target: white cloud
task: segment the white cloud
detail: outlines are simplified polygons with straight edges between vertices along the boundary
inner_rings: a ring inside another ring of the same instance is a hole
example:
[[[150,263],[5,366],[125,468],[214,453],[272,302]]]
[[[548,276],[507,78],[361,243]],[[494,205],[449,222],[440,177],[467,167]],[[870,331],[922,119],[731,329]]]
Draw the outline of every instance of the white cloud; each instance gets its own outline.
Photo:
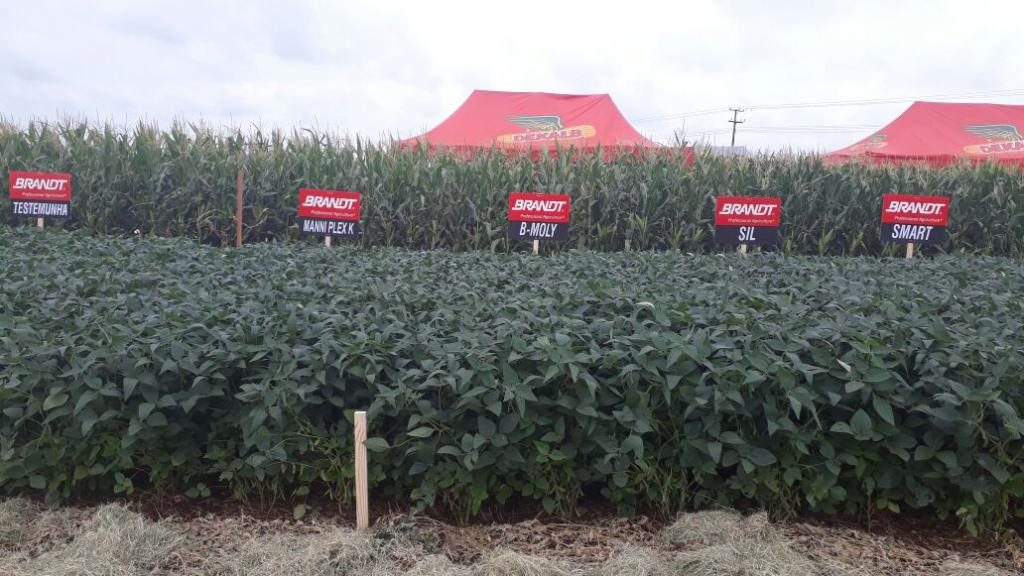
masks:
[[[957,1],[765,2],[562,2],[523,0],[513,3],[454,1],[369,3],[349,2],[62,2],[39,0],[8,5],[7,31],[0,39],[0,112],[18,121],[68,114],[130,123],[142,117],[166,123],[176,117],[219,124],[258,123],[286,128],[312,125],[376,138],[384,134],[411,135],[441,122],[475,88],[612,94],[628,118],[636,119],[730,106],[1024,89],[1024,59],[1019,58],[1024,5],[1020,0],[965,3]],[[747,111],[738,142],[756,148],[834,148],[856,140],[867,132],[777,133],[754,131],[779,126],[881,125],[899,113],[906,105]],[[728,131],[727,113],[685,118],[688,134]],[[684,125],[682,119],[636,123],[643,132],[665,138]],[[1024,95],[998,100],[1024,104]]]

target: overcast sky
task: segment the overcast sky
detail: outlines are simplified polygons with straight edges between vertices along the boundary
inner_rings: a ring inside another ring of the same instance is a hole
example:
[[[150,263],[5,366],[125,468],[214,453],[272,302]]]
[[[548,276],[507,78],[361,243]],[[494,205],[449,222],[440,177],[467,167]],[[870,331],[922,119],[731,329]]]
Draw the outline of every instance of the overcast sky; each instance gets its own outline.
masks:
[[[175,2],[54,2],[42,0],[1,0],[5,23],[0,45],[0,114],[17,122],[71,116],[129,124],[145,118],[166,125],[176,117],[219,125],[310,127],[370,136],[411,136],[438,124],[475,89],[611,94],[626,116],[645,134],[666,142],[676,131],[728,145],[728,106],[746,106],[736,143],[756,149],[835,149],[862,138],[902,111],[909,103],[770,109],[763,105],[984,93],[985,97],[961,99],[1024,104],[1024,0],[799,2],[795,1],[647,2],[636,0],[610,3],[555,0],[502,2],[425,0],[405,2],[225,2],[182,0]]]

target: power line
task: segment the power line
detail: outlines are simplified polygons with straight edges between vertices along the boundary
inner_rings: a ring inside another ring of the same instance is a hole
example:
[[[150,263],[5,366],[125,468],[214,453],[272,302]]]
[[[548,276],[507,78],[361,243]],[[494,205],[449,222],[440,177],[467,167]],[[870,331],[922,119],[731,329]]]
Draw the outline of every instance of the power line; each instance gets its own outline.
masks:
[[[722,130],[705,131],[686,133],[678,132],[680,133],[658,133],[649,137],[662,140],[670,140],[677,136],[688,138],[693,138],[711,136],[723,135],[731,133],[731,129],[720,129]]]
[[[757,109],[777,109],[846,106],[857,106],[899,103],[918,100],[964,98],[968,99],[995,96],[1007,96],[1024,95],[1024,88],[990,92],[972,92],[968,93],[906,97],[884,98],[857,100],[845,100],[765,105],[756,106]]]
[[[690,112],[656,116],[642,117],[631,121],[635,123],[641,123],[664,120],[670,120],[698,116],[714,114],[724,112],[728,112],[731,108],[726,107],[722,108],[717,108],[701,110]]]
[[[804,126],[794,125],[792,126],[754,126],[744,129],[748,132],[773,133],[831,133],[854,132],[872,131],[877,130],[883,126],[875,125],[827,126],[828,125],[816,126]]]
[[[753,125],[743,129],[749,133],[777,133],[810,134],[852,133],[878,130],[882,125],[801,125],[761,126]],[[713,129],[690,132],[683,131],[679,132],[684,136],[690,136],[694,137],[722,135],[732,133],[731,127],[722,129]],[[676,134],[660,133],[656,137],[670,137]]]
[[[749,105],[745,106],[746,110],[759,110],[831,107],[860,106],[903,103],[924,100],[972,99],[999,96],[1024,96],[1024,88],[993,91],[938,94],[929,95],[850,100],[815,101],[792,103],[760,104]],[[636,123],[640,123],[672,120],[690,117],[707,115],[731,111],[731,108],[711,108],[702,110],[672,114],[643,117],[633,120]]]
[[[761,128],[810,129],[874,129],[882,126],[878,124],[785,124],[775,126],[767,125],[763,126],[755,125],[753,127]]]
[[[723,112],[727,112],[731,109],[727,107],[720,108],[712,108],[683,113],[642,117],[631,121],[639,123],[664,119],[674,119],[697,116],[715,114]]]

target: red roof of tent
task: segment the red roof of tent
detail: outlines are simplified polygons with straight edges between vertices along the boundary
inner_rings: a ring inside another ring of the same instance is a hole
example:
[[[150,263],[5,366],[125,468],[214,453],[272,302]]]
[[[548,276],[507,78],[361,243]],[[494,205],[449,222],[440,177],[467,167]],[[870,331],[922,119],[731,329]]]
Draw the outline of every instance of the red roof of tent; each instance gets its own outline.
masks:
[[[877,162],[921,161],[938,165],[947,164],[960,159],[975,161],[992,161],[1024,165],[1024,106],[971,103],[914,102],[905,112],[874,134],[848,147],[826,155],[826,161],[867,160]]]
[[[623,116],[609,95],[575,95],[532,92],[510,92],[474,90],[465,102],[439,125],[422,135],[398,142],[403,147],[411,147],[420,142],[430,147],[442,147],[471,152],[485,147],[511,151],[555,151],[557,147],[581,150],[628,148],[635,149],[654,149],[662,146],[640,135]]]

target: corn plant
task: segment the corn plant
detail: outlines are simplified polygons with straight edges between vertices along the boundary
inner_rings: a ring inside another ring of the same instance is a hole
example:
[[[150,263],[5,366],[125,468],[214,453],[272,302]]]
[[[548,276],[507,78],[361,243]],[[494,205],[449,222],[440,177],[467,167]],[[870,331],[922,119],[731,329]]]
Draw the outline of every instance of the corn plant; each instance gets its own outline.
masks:
[[[712,243],[713,197],[720,195],[770,195],[783,197],[782,247],[792,254],[865,255],[893,254],[896,248],[880,243],[879,226],[882,193],[951,195],[950,243],[927,251],[1024,256],[1024,171],[992,165],[956,165],[940,169],[917,166],[826,166],[815,156],[767,154],[750,158],[699,156],[692,166],[679,154],[628,155],[605,161],[603,154],[576,154],[569,150],[555,157],[531,158],[484,151],[470,158],[420,149],[405,150],[315,131],[216,131],[202,125],[177,123],[165,131],[144,123],[129,129],[67,121],[59,123],[32,122],[24,128],[0,124],[0,165],[4,172],[24,169],[66,171],[73,173],[74,217],[66,226],[99,234],[179,236],[218,246],[234,242],[235,178],[239,168],[245,171],[244,235],[247,243],[297,238],[297,190],[301,187],[356,190],[364,193],[364,246],[505,251],[524,247],[510,245],[505,233],[505,201],[510,190],[568,193],[573,201],[571,236],[566,244],[544,246],[547,252],[576,247],[602,251],[635,250],[676,250],[699,253],[727,250]],[[0,223],[12,223],[6,196],[0,202]]]

